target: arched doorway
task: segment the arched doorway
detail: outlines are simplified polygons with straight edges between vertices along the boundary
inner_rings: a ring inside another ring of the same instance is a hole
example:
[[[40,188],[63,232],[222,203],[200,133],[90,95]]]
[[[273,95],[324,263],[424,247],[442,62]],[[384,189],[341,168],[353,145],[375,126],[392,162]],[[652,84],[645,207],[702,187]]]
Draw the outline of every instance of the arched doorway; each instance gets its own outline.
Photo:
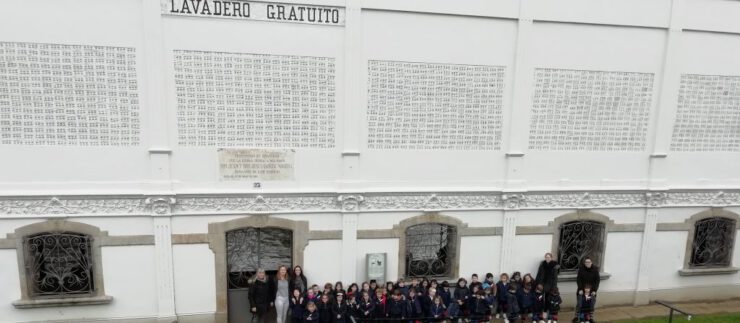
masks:
[[[276,232],[289,233],[290,241],[290,256],[288,266],[303,265],[304,250],[308,243],[308,237],[309,229],[307,221],[295,221],[271,216],[264,214],[246,216],[223,222],[213,222],[208,225],[208,243],[214,254],[216,298],[216,308],[215,323],[240,322],[252,322],[247,301],[248,291],[248,286],[242,287],[251,277],[250,272],[256,271],[256,266],[262,266],[267,270],[276,270],[279,261],[286,258],[275,257],[271,255],[275,238],[270,242],[255,245],[255,235],[259,236]],[[232,252],[228,252],[227,239],[232,243]],[[257,257],[261,253],[252,251],[262,247],[262,258]],[[275,264],[275,269],[269,268],[270,264]],[[285,231],[270,231],[276,229]],[[236,295],[242,292],[242,296]]]
[[[279,266],[283,265],[292,268],[293,231],[288,229],[269,227],[260,228],[246,227],[226,232],[226,244],[228,287],[227,297],[229,306],[228,317],[229,323],[245,323],[251,321],[251,316],[249,311],[248,292],[257,270],[261,268],[265,270],[268,277],[274,277]],[[268,317],[266,321],[274,321],[275,317]]]

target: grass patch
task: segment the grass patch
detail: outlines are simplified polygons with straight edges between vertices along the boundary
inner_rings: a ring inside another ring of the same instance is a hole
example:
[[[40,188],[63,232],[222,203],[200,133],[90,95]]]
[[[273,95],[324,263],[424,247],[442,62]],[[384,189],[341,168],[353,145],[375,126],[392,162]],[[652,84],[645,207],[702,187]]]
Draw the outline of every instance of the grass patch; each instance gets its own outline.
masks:
[[[705,315],[693,316],[689,322],[686,317],[686,316],[674,314],[673,322],[676,323],[736,323],[740,322],[740,312],[735,314],[719,314]],[[614,323],[665,323],[669,321],[666,315],[665,317],[655,318],[636,319],[612,321]],[[599,323],[597,315],[597,323]]]

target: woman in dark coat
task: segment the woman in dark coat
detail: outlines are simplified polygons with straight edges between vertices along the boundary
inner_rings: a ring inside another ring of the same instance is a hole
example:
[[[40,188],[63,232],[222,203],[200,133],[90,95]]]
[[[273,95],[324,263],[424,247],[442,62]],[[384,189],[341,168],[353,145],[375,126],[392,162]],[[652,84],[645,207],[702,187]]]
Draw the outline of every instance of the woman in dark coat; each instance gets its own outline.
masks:
[[[256,276],[249,288],[248,295],[252,315],[255,315],[257,323],[264,323],[266,313],[268,312],[274,301],[275,293],[273,286],[267,279],[264,269],[259,268],[257,271]]]
[[[542,284],[544,289],[544,294],[547,294],[553,287],[557,287],[558,274],[560,266],[554,261],[551,253],[545,253],[545,260],[541,262],[536,276],[536,284]]]
[[[289,287],[291,291],[295,289],[300,290],[302,295],[305,295],[308,287],[306,278],[304,274],[301,266],[295,266],[291,275],[290,285]]]

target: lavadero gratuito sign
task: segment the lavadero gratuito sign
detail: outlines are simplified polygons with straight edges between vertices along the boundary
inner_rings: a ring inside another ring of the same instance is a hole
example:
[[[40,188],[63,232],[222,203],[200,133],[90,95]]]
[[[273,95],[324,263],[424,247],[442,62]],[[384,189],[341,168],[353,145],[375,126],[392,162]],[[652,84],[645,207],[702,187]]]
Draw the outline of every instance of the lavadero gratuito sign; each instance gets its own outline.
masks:
[[[162,0],[162,14],[182,16],[216,18],[223,18],[265,21],[288,22],[325,25],[345,25],[345,8],[310,5],[269,2],[213,0]]]

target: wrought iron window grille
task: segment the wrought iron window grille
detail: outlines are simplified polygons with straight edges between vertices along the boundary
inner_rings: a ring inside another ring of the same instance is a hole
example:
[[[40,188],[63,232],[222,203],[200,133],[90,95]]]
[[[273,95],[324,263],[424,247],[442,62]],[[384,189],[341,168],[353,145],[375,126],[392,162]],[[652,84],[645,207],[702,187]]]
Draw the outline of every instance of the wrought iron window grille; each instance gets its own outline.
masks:
[[[601,267],[603,257],[605,237],[605,224],[597,221],[572,221],[561,224],[558,248],[558,259],[561,273],[575,273],[585,257],[590,257],[594,265]]]
[[[29,294],[33,298],[59,298],[92,296],[95,291],[95,287],[93,274],[92,237],[72,232],[45,232],[25,237],[23,241]]]
[[[705,268],[730,267],[731,263],[736,227],[735,220],[719,217],[713,217],[700,220],[695,223],[694,237],[692,245],[692,251],[689,264],[691,268]]]
[[[446,277],[450,275],[453,262],[455,258],[456,227],[437,223],[426,223],[412,226],[406,229],[406,275],[409,277]]]

